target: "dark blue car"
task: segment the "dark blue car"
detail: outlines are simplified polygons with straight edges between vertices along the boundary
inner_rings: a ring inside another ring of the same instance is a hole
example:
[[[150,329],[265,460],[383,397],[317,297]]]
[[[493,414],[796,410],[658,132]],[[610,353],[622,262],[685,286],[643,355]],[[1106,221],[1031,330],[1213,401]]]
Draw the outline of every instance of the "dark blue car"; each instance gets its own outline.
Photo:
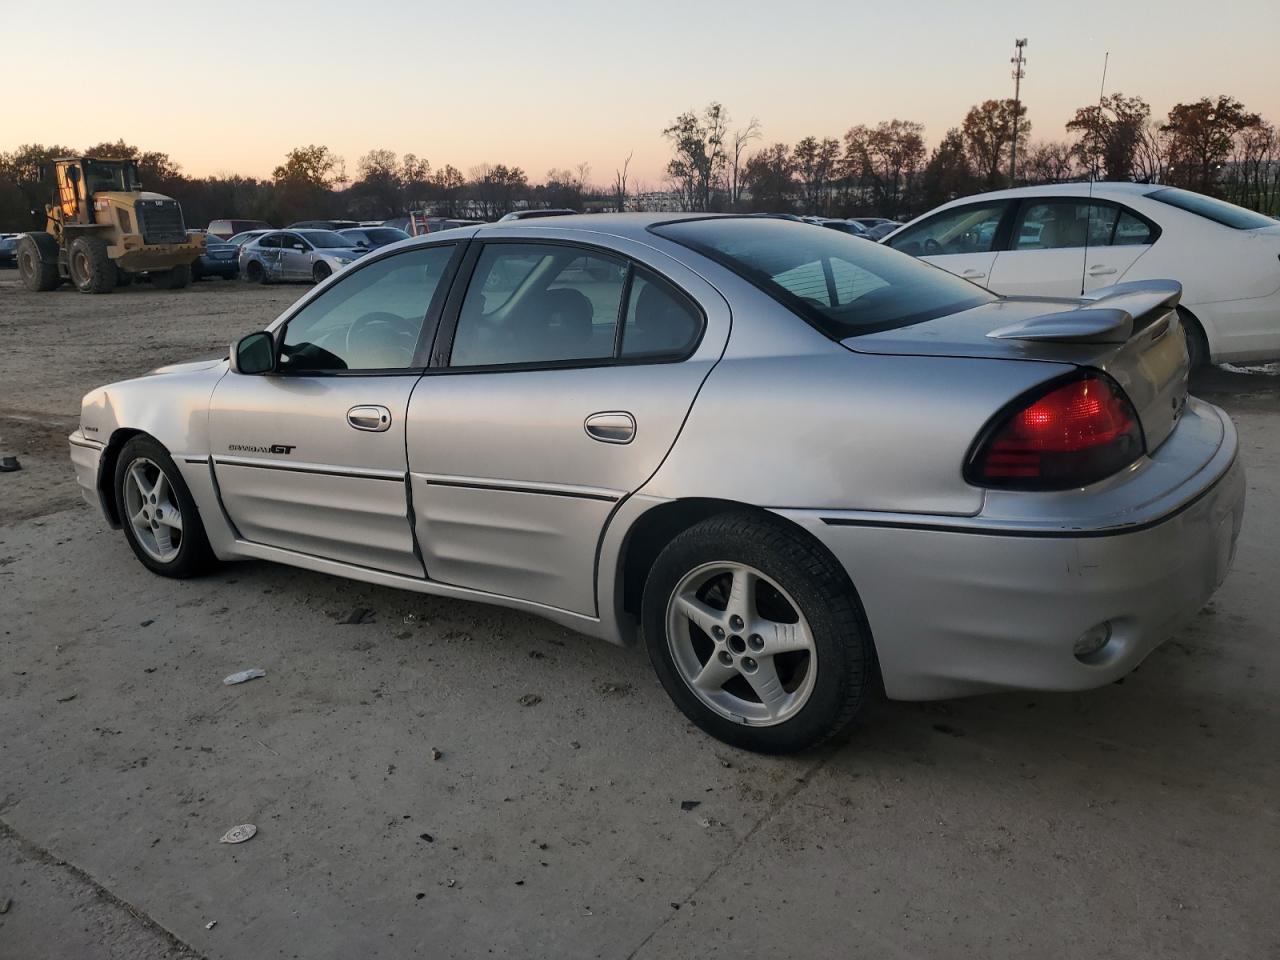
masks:
[[[206,250],[192,265],[191,271],[193,281],[212,276],[218,276],[229,281],[239,276],[238,245],[221,240],[212,235],[206,235]]]

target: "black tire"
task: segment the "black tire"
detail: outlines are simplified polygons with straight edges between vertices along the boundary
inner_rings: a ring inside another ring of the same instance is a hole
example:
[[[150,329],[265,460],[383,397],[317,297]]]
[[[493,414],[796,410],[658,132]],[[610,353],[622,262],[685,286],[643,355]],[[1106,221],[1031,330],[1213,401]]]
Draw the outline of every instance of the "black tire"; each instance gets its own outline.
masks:
[[[259,283],[265,285],[269,282],[265,270],[260,262],[256,260],[249,260],[246,266],[245,271],[246,280],[251,283]]]
[[[312,275],[314,283],[319,284],[328,278],[332,274],[332,270],[327,263],[320,262],[313,265]]]
[[[17,265],[22,284],[29,292],[49,292],[62,283],[57,264],[58,252],[56,240],[46,232],[24,234],[18,241],[16,252]]]
[[[200,262],[198,259],[190,264],[190,282],[194,283],[199,281],[204,278],[200,266]]]
[[[1180,307],[1177,312],[1182,326],[1191,367],[1193,371],[1210,364],[1210,353],[1206,337],[1202,328],[1197,320],[1188,312]]]
[[[116,275],[116,287],[124,287],[132,285],[135,278],[133,274],[127,271],[122,269],[117,266]]]
[[[194,500],[177,467],[163,446],[148,435],[138,435],[126,442],[116,460],[113,487],[117,513],[130,546],[141,563],[157,575],[175,578],[188,578],[207,571],[215,561]],[[131,466],[140,459],[145,459],[162,471],[180,510],[183,528],[176,556],[167,562],[153,557],[141,543],[138,530],[134,527],[126,500],[125,481]]]
[[[68,266],[73,285],[83,294],[107,294],[115,289],[117,280],[115,264],[108,255],[106,241],[99,236],[87,235],[76,237],[70,244],[68,250]]]
[[[152,284],[159,289],[171,290],[185,288],[191,281],[192,277],[190,265],[179,265],[169,270],[161,272],[152,272]]]
[[[648,575],[642,600],[642,627],[650,660],[664,688],[683,713],[705,732],[735,747],[768,754],[794,753],[814,746],[848,728],[869,696],[876,673],[874,648],[859,600],[843,569],[814,541],[785,522],[764,513],[743,511],[719,515],[697,524],[677,536],[660,553]],[[716,712],[696,695],[678,670],[667,638],[667,608],[673,592],[685,576],[703,565],[729,561],[755,568],[787,591],[812,632],[817,669],[812,690],[795,715],[771,726],[749,725]]]

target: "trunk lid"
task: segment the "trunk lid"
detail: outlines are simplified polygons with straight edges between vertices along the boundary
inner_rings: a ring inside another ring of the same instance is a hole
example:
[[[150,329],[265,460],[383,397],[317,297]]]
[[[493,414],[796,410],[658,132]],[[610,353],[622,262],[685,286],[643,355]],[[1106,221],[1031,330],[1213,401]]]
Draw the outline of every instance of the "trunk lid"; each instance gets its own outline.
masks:
[[[971,309],[905,327],[848,338],[842,344],[854,352],[875,354],[965,357],[1075,365],[1103,370],[1121,386],[1134,406],[1142,426],[1148,452],[1154,452],[1174,430],[1186,404],[1190,365],[1176,309],[1181,287],[1174,281],[1137,281],[1100,289],[1081,299],[1026,297],[1009,297]]]

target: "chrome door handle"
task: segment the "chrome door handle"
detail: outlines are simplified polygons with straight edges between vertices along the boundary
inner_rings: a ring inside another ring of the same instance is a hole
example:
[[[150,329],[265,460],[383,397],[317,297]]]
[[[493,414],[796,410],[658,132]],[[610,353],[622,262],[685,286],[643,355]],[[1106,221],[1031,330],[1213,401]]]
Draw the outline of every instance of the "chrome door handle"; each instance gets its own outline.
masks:
[[[1107,267],[1103,265],[1099,264],[1091,267],[1088,272],[1090,276],[1105,276],[1114,274],[1117,272],[1116,268]]]
[[[968,269],[962,272],[961,277],[969,279],[977,279],[984,278],[987,273],[973,269]]]
[[[593,414],[587,417],[584,423],[585,432],[593,439],[606,443],[625,444],[632,441],[636,433],[636,421],[630,413],[623,411],[606,411]]]
[[[347,413],[347,422],[354,429],[371,432],[383,432],[390,428],[391,422],[391,413],[386,407],[379,405],[363,405],[351,408]]]

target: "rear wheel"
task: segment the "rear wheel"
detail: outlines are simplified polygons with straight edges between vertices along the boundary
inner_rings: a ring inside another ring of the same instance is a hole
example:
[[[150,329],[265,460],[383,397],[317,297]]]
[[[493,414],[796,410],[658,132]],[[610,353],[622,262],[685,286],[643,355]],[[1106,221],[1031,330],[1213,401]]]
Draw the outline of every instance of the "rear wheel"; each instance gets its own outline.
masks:
[[[180,265],[170,270],[152,274],[152,282],[155,287],[168,290],[185,288],[191,281],[192,277],[190,265]]]
[[[124,287],[132,284],[135,278],[133,274],[117,267],[116,276],[116,283],[117,287]]]
[[[19,239],[16,253],[18,270],[23,287],[32,292],[45,292],[53,290],[61,283],[57,263],[57,243],[51,235],[42,232],[38,234],[26,234]]]
[[[73,284],[81,293],[100,294],[109,293],[115,289],[117,278],[116,268],[107,251],[107,243],[102,238],[94,236],[81,236],[75,238],[71,243],[68,250],[68,266]]]
[[[247,264],[245,270],[246,279],[252,283],[260,283],[264,284],[268,283],[265,271],[261,263],[256,260],[250,260]]]
[[[190,265],[190,281],[194,283],[202,279],[203,275],[200,268],[200,262],[198,259]]]
[[[1187,348],[1191,369],[1195,370],[1210,363],[1210,353],[1206,336],[1199,322],[1188,312],[1180,307],[1177,312],[1182,326]]]
[[[126,443],[117,460],[114,481],[117,511],[129,544],[140,561],[153,572],[167,577],[184,578],[200,573],[212,564],[213,558],[195,503],[180,473],[164,447],[150,437],[137,436]]]
[[[314,264],[312,272],[313,281],[318,284],[322,282],[332,274],[332,271],[328,264],[322,262]]]
[[[659,555],[646,581],[642,609],[643,631],[650,659],[665,689],[679,708],[700,728],[733,746],[766,753],[788,753],[812,747],[849,726],[866,699],[874,672],[874,651],[860,606],[843,570],[807,535],[766,514],[743,512],[709,518],[677,536]]]

